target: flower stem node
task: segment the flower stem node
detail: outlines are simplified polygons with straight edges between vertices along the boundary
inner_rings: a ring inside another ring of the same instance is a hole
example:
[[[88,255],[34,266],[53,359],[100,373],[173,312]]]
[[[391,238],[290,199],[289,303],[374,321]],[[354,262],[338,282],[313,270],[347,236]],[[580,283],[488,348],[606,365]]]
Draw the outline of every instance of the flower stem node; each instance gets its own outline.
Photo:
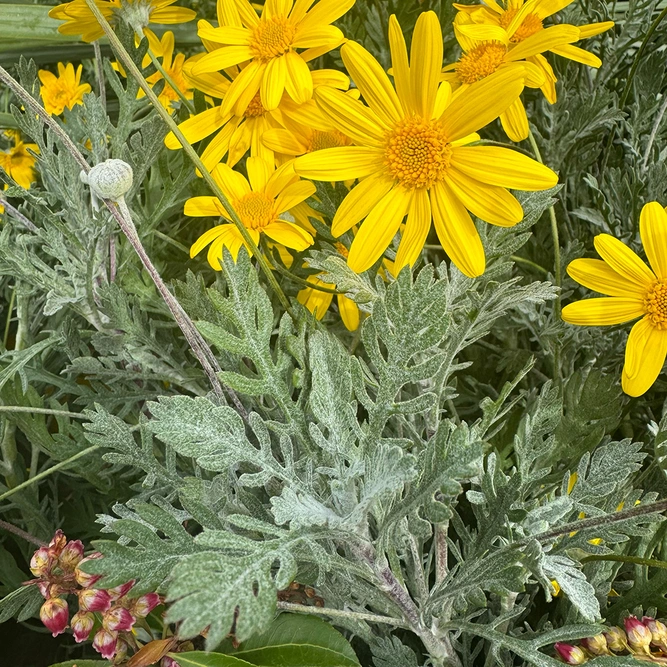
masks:
[[[89,185],[94,194],[103,199],[108,199],[118,202],[131,189],[133,182],[133,171],[130,165],[122,160],[116,159],[108,159],[92,168],[88,174],[81,172],[81,181]]]

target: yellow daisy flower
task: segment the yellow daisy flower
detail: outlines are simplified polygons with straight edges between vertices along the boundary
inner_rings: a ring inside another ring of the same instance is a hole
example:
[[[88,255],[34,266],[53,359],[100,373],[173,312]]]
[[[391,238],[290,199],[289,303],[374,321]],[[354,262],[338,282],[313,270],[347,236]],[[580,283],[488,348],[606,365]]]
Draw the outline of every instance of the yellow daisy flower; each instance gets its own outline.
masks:
[[[249,180],[225,164],[218,164],[211,174],[228,198],[255,242],[259,243],[260,235],[264,234],[271,240],[293,250],[302,251],[313,244],[313,237],[301,227],[290,220],[290,211],[310,197],[317,190],[312,183],[300,180],[289,163],[276,170],[272,164],[260,158],[249,157],[246,163]],[[205,247],[210,244],[208,255],[209,264],[216,270],[221,270],[220,263],[223,256],[223,248],[227,248],[235,260],[241,247],[245,243],[235,224],[225,223],[208,230],[191,246],[190,254],[193,258]],[[202,217],[227,217],[226,213],[216,196],[198,196],[185,201],[184,215]]]
[[[459,11],[465,13],[473,24],[464,29],[466,36],[483,40],[493,39],[487,29],[492,26],[498,26],[505,29],[512,44],[518,44],[529,39],[535,34],[551,29],[543,25],[545,20],[571,4],[573,0],[506,0],[484,0],[484,4],[469,5],[453,4]],[[598,69],[601,65],[601,60],[593,54],[569,43],[557,43],[545,50]],[[541,87],[546,98],[552,104],[556,102],[555,76],[549,63],[540,52],[529,57],[529,60],[542,69],[545,77],[545,82]],[[613,20],[579,26],[579,39],[589,38],[606,31],[614,26]]]
[[[511,42],[510,34],[500,26],[484,26],[487,32],[486,39],[477,39],[468,35],[466,31],[472,26],[473,32],[480,29],[465,12],[458,12],[454,25],[454,31],[463,53],[457,62],[444,68],[442,79],[449,82],[453,89],[464,88],[471,84],[481,80],[514,62],[523,61],[554,47],[571,43],[579,39],[579,29],[569,25],[561,25],[549,27],[534,34],[517,44]],[[501,124],[511,141],[522,141],[529,136],[529,127],[525,109],[519,97],[511,106],[500,115]],[[543,87],[546,82],[544,71],[532,63],[526,62],[526,85],[535,88]]]
[[[72,63],[57,63],[58,76],[47,70],[39,70],[38,75],[41,82],[40,93],[46,112],[52,115],[61,115],[66,107],[71,110],[75,104],[83,104],[83,95],[91,92],[91,86],[87,83],[81,84],[82,65],[77,66],[76,72]]]
[[[185,55],[179,52],[174,59],[175,40],[173,31],[166,31],[158,42],[150,45],[151,50],[156,58],[162,58],[161,65],[171,79],[176,85],[186,99],[193,99],[193,89],[189,81],[184,74]],[[171,110],[174,102],[180,101],[179,94],[166,82],[157,98],[166,110]],[[152,86],[164,79],[161,72],[157,71],[145,80]],[[146,95],[141,88],[137,94],[138,99]],[[147,56],[149,62],[143,66],[147,66],[150,62],[150,57]],[[152,32],[146,29],[147,34]],[[149,38],[149,42],[154,41]]]
[[[198,25],[198,36],[221,46],[199,60],[192,70],[195,75],[223,70],[250,61],[231,85],[223,103],[223,113],[227,113],[237,106],[237,113],[244,111],[258,92],[264,109],[271,110],[278,108],[285,91],[296,103],[303,103],[312,98],[314,83],[307,62],[339,46],[345,40],[342,32],[331,23],[339,18],[353,6],[355,0],[318,0],[313,8],[314,0],[266,0],[260,17],[247,0],[219,0],[219,27],[215,28],[203,20]]]
[[[550,169],[517,152],[500,147],[463,145],[479,138],[474,133],[493,120],[514,102],[523,88],[525,72],[523,64],[514,63],[451,97],[451,85],[440,82],[443,42],[439,20],[434,12],[423,13],[418,19],[412,41],[411,63],[408,59],[403,33],[395,17],[391,18],[389,35],[396,90],[375,58],[357,43],[348,42],[340,49],[345,64],[368,106],[324,86],[316,91],[316,102],[335,126],[350,137],[356,145],[322,150],[295,159],[295,171],[307,178],[330,181],[362,180],[344,199],[333,220],[332,233],[338,237],[363,220],[350,249],[348,264],[356,272],[366,271],[383,255],[407,214],[407,222],[396,256],[395,271],[415,262],[423,247],[433,221],[443,249],[464,274],[474,278],[485,270],[484,248],[468,210],[489,223],[508,226],[518,223],[524,215],[520,204],[506,189],[542,190],[555,186],[558,177]]]
[[[303,123],[309,115],[318,113],[318,108],[312,109],[313,101],[304,109],[285,94],[276,110],[268,110],[262,105],[260,94],[256,93],[248,105],[237,106],[229,112],[223,111],[223,105],[215,106],[191,117],[178,126],[190,143],[196,143],[216,133],[200,157],[209,171],[227,155],[227,164],[234,166],[249,150],[252,157],[260,157],[269,162],[275,161],[275,154],[270,145],[262,140],[269,130],[284,128],[285,122]],[[185,74],[193,86],[211,97],[225,100],[233,83],[220,72],[194,76],[189,61],[185,65]],[[343,74],[330,69],[311,72],[315,88],[324,85],[346,90],[349,86],[349,79]],[[181,144],[172,132],[165,139],[165,145],[172,150],[181,149]],[[236,72],[231,72],[235,82],[241,75],[236,67]]]
[[[607,234],[595,236],[595,247],[602,259],[576,259],[567,267],[568,274],[580,284],[609,297],[587,299],[570,304],[563,309],[562,316],[566,322],[583,326],[600,326],[620,324],[641,318],[632,328],[627,341],[622,379],[623,390],[631,396],[641,396],[652,386],[662,369],[667,353],[667,211],[657,202],[650,202],[643,207],[640,218],[640,234],[651,269],[627,245]]]
[[[112,25],[120,16],[137,31],[151,23],[160,24],[178,24],[193,20],[197,13],[190,9],[182,7],[171,7],[178,0],[95,0],[95,3],[105,17]],[[55,7],[49,11],[49,17],[65,22],[57,28],[61,34],[72,35],[81,35],[82,42],[93,42],[104,35],[103,30],[88,7],[85,0],[74,0]]]
[[[36,153],[40,152],[37,144],[31,143],[24,143],[19,132],[7,132],[6,134],[13,137],[14,145],[5,151],[0,151],[0,166],[13,181],[25,189],[28,189],[36,177],[35,168],[36,158],[28,152],[28,149]]]

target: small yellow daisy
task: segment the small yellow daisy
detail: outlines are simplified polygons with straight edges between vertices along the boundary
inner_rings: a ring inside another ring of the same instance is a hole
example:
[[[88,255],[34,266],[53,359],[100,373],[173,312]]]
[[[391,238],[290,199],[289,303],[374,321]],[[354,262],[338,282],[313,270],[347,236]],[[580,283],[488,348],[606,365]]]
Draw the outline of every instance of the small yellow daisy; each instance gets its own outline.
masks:
[[[91,92],[91,86],[87,83],[81,84],[82,65],[77,66],[76,72],[72,63],[57,63],[58,76],[47,70],[39,70],[38,75],[41,82],[40,92],[46,112],[52,115],[61,115],[65,108],[72,109],[74,105],[83,104],[83,95]]]

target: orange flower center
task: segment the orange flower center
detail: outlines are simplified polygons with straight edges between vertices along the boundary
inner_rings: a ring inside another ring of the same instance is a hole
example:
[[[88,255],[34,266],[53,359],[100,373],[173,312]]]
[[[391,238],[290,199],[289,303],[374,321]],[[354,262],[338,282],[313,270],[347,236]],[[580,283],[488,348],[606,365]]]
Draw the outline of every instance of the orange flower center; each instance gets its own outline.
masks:
[[[266,113],[266,109],[262,106],[261,99],[259,91],[253,98],[250,102],[247,108],[244,113],[244,117],[249,118],[257,117],[262,116]]]
[[[325,149],[349,145],[350,141],[345,135],[337,130],[327,132],[316,130],[311,135],[309,152]]]
[[[261,19],[253,32],[250,42],[250,47],[256,58],[264,62],[283,55],[290,50],[296,31],[294,27],[287,18],[280,16],[275,16],[268,19]]]
[[[516,43],[520,42],[532,35],[543,29],[543,22],[536,13],[529,13],[524,19],[521,24],[510,38],[511,42]],[[500,26],[507,29],[517,13],[519,9],[508,9],[500,15]]]
[[[495,72],[503,62],[507,51],[506,46],[500,42],[496,41],[483,42],[468,52],[462,55],[456,66],[456,71],[462,83],[471,84],[484,78]]]
[[[647,316],[653,325],[659,329],[667,329],[667,283],[662,281],[657,281],[652,286],[647,293],[645,297],[645,304]]]
[[[235,202],[235,208],[244,225],[250,229],[259,230],[263,229],[276,219],[273,208],[273,201],[264,194],[260,193],[251,192]]]
[[[344,258],[348,258],[349,254],[349,252],[346,246],[339,242],[336,242],[334,245],[336,249]]]
[[[436,182],[443,180],[450,163],[452,151],[441,123],[436,120],[429,120],[414,116],[400,121],[387,135],[385,151],[385,163],[390,172],[403,186],[411,189],[429,187]]]

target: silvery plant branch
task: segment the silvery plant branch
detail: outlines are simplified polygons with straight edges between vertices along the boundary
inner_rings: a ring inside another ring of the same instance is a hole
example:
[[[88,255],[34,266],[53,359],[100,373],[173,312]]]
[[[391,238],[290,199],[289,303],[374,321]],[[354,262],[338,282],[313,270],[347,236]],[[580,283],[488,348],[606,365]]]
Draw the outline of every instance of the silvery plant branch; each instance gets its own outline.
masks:
[[[24,88],[0,65],[0,80],[10,88],[24,104],[27,110],[37,115],[58,137],[61,143],[72,156],[82,169],[82,180],[88,183],[93,191],[101,200],[114,218],[141,260],[207,376],[214,392],[220,401],[225,401],[223,389],[217,374],[221,369],[212,351],[174,295],[170,292],[147,253],[139,237],[124,196],[133,183],[131,166],[121,160],[110,159],[92,168],[64,130]],[[231,388],[226,388],[228,396],[241,416],[247,420],[247,412],[235,393]]]

